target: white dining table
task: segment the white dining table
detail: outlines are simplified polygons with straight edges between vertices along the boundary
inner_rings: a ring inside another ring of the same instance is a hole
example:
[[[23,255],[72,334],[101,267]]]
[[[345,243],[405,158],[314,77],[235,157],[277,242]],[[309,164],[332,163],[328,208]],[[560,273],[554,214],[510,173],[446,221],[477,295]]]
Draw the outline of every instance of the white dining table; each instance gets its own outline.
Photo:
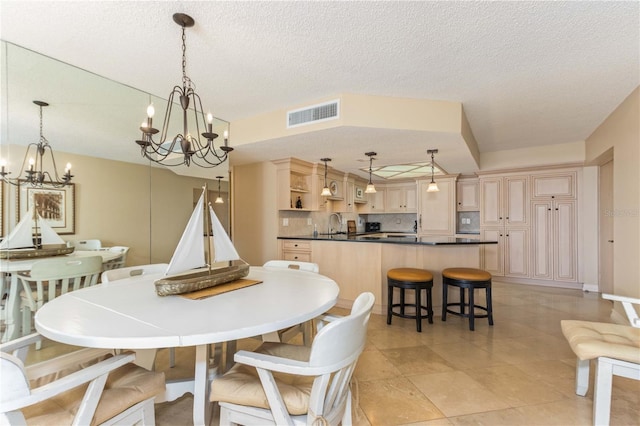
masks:
[[[20,337],[21,320],[20,303],[20,289],[17,277],[18,272],[30,271],[34,263],[40,260],[49,259],[53,257],[39,257],[34,258],[15,260],[0,259],[0,280],[3,280],[3,285],[6,283],[5,278],[10,277],[5,308],[6,312],[5,325],[5,329],[1,339],[2,343]],[[83,251],[75,250],[71,253],[63,257],[78,257],[101,256],[104,263],[114,259],[121,255],[122,253],[106,251]]]
[[[193,417],[195,425],[208,424],[210,414],[208,397],[210,344],[230,342],[249,337],[264,335],[308,321],[330,309],[337,301],[339,287],[333,280],[320,274],[292,269],[261,267],[251,267],[247,279],[258,280],[258,284],[199,300],[192,300],[181,295],[157,296],[154,282],[161,274],[134,277],[92,287],[65,294],[44,305],[35,315],[36,329],[45,337],[58,342],[84,347],[118,349],[147,349],[196,346],[196,361],[191,390],[194,396]]]

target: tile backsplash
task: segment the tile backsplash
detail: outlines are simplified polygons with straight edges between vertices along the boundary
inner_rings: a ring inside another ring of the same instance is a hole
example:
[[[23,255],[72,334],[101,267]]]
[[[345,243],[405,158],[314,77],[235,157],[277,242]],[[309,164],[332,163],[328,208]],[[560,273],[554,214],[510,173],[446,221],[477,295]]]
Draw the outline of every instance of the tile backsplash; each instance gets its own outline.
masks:
[[[480,233],[480,217],[478,211],[467,211],[465,212],[457,212],[457,224],[456,228],[458,233]]]

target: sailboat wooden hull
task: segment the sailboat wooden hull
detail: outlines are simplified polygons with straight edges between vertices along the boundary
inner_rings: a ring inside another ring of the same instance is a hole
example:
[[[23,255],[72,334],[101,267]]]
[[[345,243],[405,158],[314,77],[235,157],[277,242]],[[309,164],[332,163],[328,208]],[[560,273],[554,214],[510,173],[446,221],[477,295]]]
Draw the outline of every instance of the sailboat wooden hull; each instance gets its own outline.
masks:
[[[195,269],[185,273],[172,276],[167,276],[155,281],[156,293],[160,296],[175,295],[193,292],[240,279],[248,275],[249,271],[249,264],[241,260],[239,261],[232,261],[230,266],[223,267],[210,270],[206,268]]]
[[[69,254],[74,251],[74,247],[60,246],[56,246],[48,247],[44,246],[43,248],[35,249],[36,248],[14,249],[6,249],[0,250],[0,259],[14,260],[35,258],[56,256]]]

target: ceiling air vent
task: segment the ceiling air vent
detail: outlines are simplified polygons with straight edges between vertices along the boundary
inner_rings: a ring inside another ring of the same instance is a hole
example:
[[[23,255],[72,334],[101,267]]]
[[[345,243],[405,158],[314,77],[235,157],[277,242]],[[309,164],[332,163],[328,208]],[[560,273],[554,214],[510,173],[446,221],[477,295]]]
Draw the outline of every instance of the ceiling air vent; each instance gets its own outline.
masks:
[[[335,100],[328,102],[290,111],[287,114],[287,128],[297,127],[298,126],[335,119],[339,118],[339,100]]]

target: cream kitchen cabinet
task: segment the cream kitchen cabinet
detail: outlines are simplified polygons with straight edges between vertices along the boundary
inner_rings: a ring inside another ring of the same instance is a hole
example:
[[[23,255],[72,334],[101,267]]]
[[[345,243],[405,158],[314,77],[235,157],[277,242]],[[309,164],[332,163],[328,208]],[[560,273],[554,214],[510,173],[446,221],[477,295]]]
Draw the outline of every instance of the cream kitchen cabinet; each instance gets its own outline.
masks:
[[[482,268],[495,276],[500,276],[526,278],[530,277],[530,255],[529,228],[518,228],[490,227],[481,229],[480,234],[480,239],[498,241],[498,245],[483,245],[481,248],[481,262]]]
[[[577,171],[572,170],[532,175],[531,179],[532,185],[532,199],[575,199],[577,188]]]
[[[479,178],[480,194],[480,213],[481,237],[499,241],[496,246],[483,247],[482,264],[483,268],[496,276],[500,276],[526,278],[530,278],[530,237],[529,214],[530,203],[529,188],[529,175],[510,175],[508,176],[483,176]]]
[[[418,233],[422,234],[437,235],[454,235],[456,231],[456,176],[436,179],[440,191],[434,192],[427,192],[427,190],[430,180],[420,180],[418,183],[418,200],[419,204],[418,213]]]
[[[413,213],[417,212],[417,187],[415,183],[409,184],[394,184],[386,185],[386,198],[385,205],[386,207],[385,212],[390,213]]]
[[[367,200],[367,204],[362,206],[359,210],[363,213],[384,213],[385,209],[386,189],[380,185],[376,185],[376,193],[371,193],[365,194]]]
[[[278,160],[273,162],[277,168],[277,202],[278,210],[286,210],[309,211],[318,209],[317,199],[314,194],[314,190],[316,183],[312,173],[313,169],[313,164],[293,158]],[[301,204],[302,207],[296,207]],[[297,204],[298,200],[301,203]]]
[[[463,178],[458,180],[456,186],[457,211],[479,211],[479,182],[478,178],[468,179]]]
[[[506,176],[502,177],[482,177],[479,179],[480,187],[480,223],[481,227],[486,226],[492,227],[503,226],[528,226],[528,220],[530,204],[529,187],[529,176]]]
[[[577,239],[576,200],[555,200],[533,200],[532,205],[532,278],[539,279],[573,282],[577,281]]]
[[[280,249],[281,247],[281,259],[291,261],[296,261],[311,262],[311,242],[303,240],[281,240]]]

